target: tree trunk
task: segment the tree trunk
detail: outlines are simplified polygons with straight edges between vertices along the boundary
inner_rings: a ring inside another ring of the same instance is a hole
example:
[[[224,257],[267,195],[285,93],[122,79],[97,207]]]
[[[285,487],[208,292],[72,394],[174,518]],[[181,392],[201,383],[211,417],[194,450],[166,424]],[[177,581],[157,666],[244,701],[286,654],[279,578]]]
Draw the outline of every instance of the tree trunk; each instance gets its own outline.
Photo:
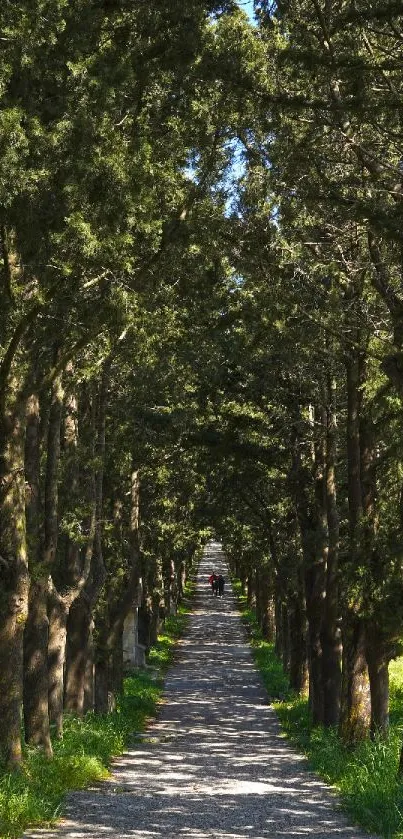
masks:
[[[389,728],[389,679],[388,666],[393,645],[393,629],[390,641],[387,636],[387,631],[381,612],[381,623],[374,617],[366,622],[366,657],[369,676],[371,703],[371,720],[370,731],[372,738],[377,734],[383,738],[387,739]],[[382,559],[377,555],[376,542],[377,521],[376,452],[376,440],[375,429],[369,416],[362,420],[360,430],[361,454],[361,470],[362,492],[364,519],[362,540],[367,560],[371,568],[382,569]],[[364,592],[364,602],[366,599],[366,592]]]
[[[339,722],[340,713],[342,671],[341,665],[342,659],[341,630],[328,617],[325,612],[321,635],[322,661],[323,703],[324,705],[323,722],[326,727],[337,726]]]
[[[63,708],[64,674],[67,629],[68,605],[57,593],[52,586],[48,600],[49,635],[48,648],[48,688],[49,694],[48,698],[50,723],[55,726],[56,737],[60,739],[63,735]]]
[[[239,574],[239,577],[241,585],[241,589],[242,595],[246,596],[247,590],[247,577],[245,569],[243,563]]]
[[[369,682],[367,664],[365,654],[365,634],[363,622],[355,616],[350,616],[349,620],[343,621],[343,655],[341,708],[339,730],[339,735],[347,745],[354,745],[367,737],[369,732],[371,715]]]
[[[41,747],[49,758],[53,755],[49,730],[47,700],[47,668],[46,664],[48,636],[47,597],[48,586],[46,577],[40,576],[36,573],[40,556],[40,495],[39,491],[40,481],[40,421],[39,398],[32,394],[27,403],[25,447],[25,476],[27,488],[26,511],[27,540],[29,564],[34,570],[35,580],[30,587],[28,616],[24,631],[24,698],[23,702],[25,739],[27,743]]]
[[[105,420],[109,366],[103,372],[97,397],[94,393],[91,400],[83,399],[85,416],[90,417],[88,425],[91,430],[93,451],[97,464],[96,474],[90,462],[86,483],[92,511],[88,526],[88,539],[84,565],[77,570],[73,572],[71,595],[72,604],[70,608],[67,629],[64,705],[66,711],[82,716],[86,706],[86,678],[88,671],[89,661],[92,657],[92,634],[93,610],[106,575],[103,559],[102,547],[103,481],[105,446]]]
[[[63,394],[61,384],[61,378],[57,377],[53,384],[48,426],[46,457],[44,508],[44,533],[43,542],[39,547],[39,541],[33,532],[33,542],[37,541],[39,552],[32,556],[33,567],[36,571],[36,579],[31,591],[29,601],[29,613],[24,636],[24,708],[25,736],[27,743],[40,747],[48,757],[52,756],[48,696],[48,629],[49,625],[47,613],[48,579],[56,554],[58,534],[58,481],[60,454],[60,429]],[[30,458],[26,458],[26,474],[30,472]],[[33,419],[28,418],[28,426],[33,434]],[[29,440],[27,439],[25,449],[26,457],[29,453]],[[32,519],[31,510],[27,522]]]
[[[64,706],[66,711],[80,716],[84,715],[85,683],[88,657],[90,650],[90,638],[92,619],[91,603],[87,601],[86,596],[81,596],[72,604],[69,614],[67,624],[67,639],[65,689]]]
[[[28,613],[28,601],[29,583],[26,536],[24,458],[24,407],[15,401],[9,414],[3,413],[0,418],[0,645],[0,753],[9,769],[17,768],[21,762],[21,708],[23,697],[23,632]]]
[[[150,630],[150,646],[154,646],[157,642],[159,633],[160,633],[162,625],[162,620],[161,616],[162,604],[161,593],[157,590],[152,597],[152,612]]]
[[[109,706],[108,703],[108,686],[109,682],[108,663],[107,657],[103,659],[99,658],[96,663],[95,670],[94,693],[94,700],[95,712],[99,715],[103,715],[108,713]]]
[[[247,587],[247,604],[248,608],[252,608],[255,604],[255,594],[256,590],[255,581],[255,574],[252,570],[248,574],[246,583]]]
[[[321,640],[322,618],[322,610],[316,609],[312,606],[312,599],[309,608],[307,608],[308,620],[308,650],[309,672],[309,706],[313,726],[323,724],[324,701],[322,677],[322,649]],[[313,568],[309,576],[313,577]],[[307,592],[309,589],[309,583],[307,583]],[[312,586],[317,582],[314,580]]]
[[[336,496],[335,466],[337,453],[336,434],[337,433],[335,407],[335,381],[329,377],[328,386],[327,432],[326,463],[326,503],[328,534],[328,545],[326,579],[326,591],[321,636],[322,655],[323,707],[323,722],[326,727],[335,726],[339,724],[341,693],[341,658],[342,652],[339,607],[338,566],[339,548],[339,520]]]
[[[322,406],[315,411],[315,424],[312,417],[312,435],[305,440],[305,447],[309,442],[313,455],[312,467],[308,469],[301,461],[302,440],[296,436],[293,448],[293,488],[300,531],[303,560],[307,618],[308,622],[309,705],[313,725],[323,724],[323,699],[321,634],[325,591],[325,579],[327,551],[327,527],[325,481],[325,438],[326,426],[324,410]]]
[[[390,645],[385,644],[380,638],[376,628],[371,628],[366,634],[366,657],[368,669],[370,687],[371,707],[371,719],[370,730],[372,738],[378,735],[384,739],[387,738],[389,731],[389,675],[388,668],[390,657]]]
[[[343,616],[342,635],[343,646],[341,707],[339,729],[340,735],[345,742],[352,745],[368,736],[370,724],[370,697],[368,673],[365,655],[365,630],[360,614],[361,595],[355,604],[348,609]],[[360,419],[362,396],[361,388],[365,366],[362,358],[354,354],[347,362],[347,449],[350,559],[353,567],[358,567],[365,562],[361,537],[363,511],[361,469]]]
[[[109,676],[109,692],[113,699],[115,707],[112,709],[110,706],[110,710],[115,710],[117,697],[122,694],[123,690],[123,631],[121,631],[117,639],[113,652],[111,660],[111,666]]]
[[[288,608],[283,602],[281,610],[281,627],[282,649],[282,662],[285,673],[289,673],[290,665],[290,630]]]
[[[175,565],[173,559],[169,556],[164,558],[163,563],[163,575],[164,597],[165,609],[166,615],[175,615],[177,610],[177,595],[176,582]]]
[[[92,618],[89,632],[87,648],[87,657],[86,668],[84,676],[84,714],[94,709],[94,689],[95,667],[95,661],[94,640],[93,636],[94,622]]]
[[[143,583],[142,598],[138,610],[138,642],[144,647],[146,654],[151,647],[156,644],[160,626],[160,615],[163,585],[162,580],[161,563],[156,556],[153,554],[145,560],[144,554],[141,559],[142,562],[141,573]]]
[[[256,619],[259,626],[260,630],[262,630],[262,626],[264,609],[264,601],[265,595],[263,591],[263,575],[261,567],[257,567],[255,572],[256,588],[256,598],[255,607]]]
[[[48,589],[47,582],[40,580],[32,583],[29,596],[29,612],[24,631],[24,716],[25,740],[29,745],[40,747],[48,758],[52,757],[53,752],[51,743],[49,723],[48,690],[48,669],[47,665],[49,625],[47,611],[47,601]]]
[[[290,630],[290,668],[289,673],[290,687],[299,694],[305,694],[308,688],[307,634],[307,624],[305,604],[305,596],[302,575],[302,569],[300,569],[298,576],[298,588],[294,596],[290,601],[290,612],[289,616]]]
[[[113,660],[117,650],[120,649],[124,622],[131,609],[140,605],[142,598],[142,588],[140,548],[139,539],[139,506],[140,492],[139,473],[137,468],[133,466],[131,477],[131,506],[130,529],[130,554],[129,559],[130,575],[128,579],[123,580],[120,595],[109,609],[108,614],[103,616],[102,624],[99,628],[96,656],[95,673],[95,711],[100,714],[105,712],[105,701],[109,708],[114,699],[113,688],[113,679],[111,682],[111,674],[113,666]]]
[[[26,533],[29,561],[30,565],[37,564],[40,550],[40,531],[41,515],[40,492],[40,463],[41,459],[40,442],[40,410],[39,399],[36,394],[32,394],[27,401],[25,444],[24,458],[26,487]]]
[[[146,650],[149,650],[152,644],[151,637],[153,617],[152,600],[148,595],[143,601],[141,606],[138,611],[138,642],[144,646]]]
[[[349,524],[350,542],[350,552],[352,559],[357,561],[361,554],[360,535],[360,525],[362,517],[361,453],[360,438],[360,417],[362,397],[361,393],[362,375],[361,364],[359,358],[353,357],[347,363],[347,453],[348,479]]]
[[[278,659],[282,660],[283,650],[283,638],[282,631],[283,627],[282,622],[282,598],[280,594],[279,589],[278,583],[276,580],[275,603],[275,653]]]
[[[262,630],[264,638],[270,643],[274,643],[275,639],[275,608],[273,596],[270,596],[268,600],[267,609],[263,617],[263,621]]]
[[[112,652],[106,653],[103,659],[98,658],[95,670],[95,711],[99,714],[110,713],[116,710],[118,696],[122,693],[123,687],[123,632],[119,632]]]
[[[184,596],[185,587],[187,578],[186,564],[185,560],[181,560],[177,573],[177,582],[178,600],[180,603]]]
[[[258,621],[264,638],[272,641],[274,638],[274,631],[272,609],[272,588],[270,570],[267,564],[257,570],[256,581],[257,594],[256,597],[256,604]]]

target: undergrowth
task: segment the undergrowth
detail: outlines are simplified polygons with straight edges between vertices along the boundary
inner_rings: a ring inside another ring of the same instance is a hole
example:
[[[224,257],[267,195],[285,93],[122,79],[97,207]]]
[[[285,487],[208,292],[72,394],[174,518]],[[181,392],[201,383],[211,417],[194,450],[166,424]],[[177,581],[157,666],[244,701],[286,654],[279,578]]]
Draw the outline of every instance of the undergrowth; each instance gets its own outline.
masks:
[[[392,839],[403,839],[403,784],[396,778],[403,733],[403,657],[390,664],[390,734],[387,742],[379,740],[363,742],[353,750],[344,746],[338,738],[336,730],[319,727],[312,728],[309,717],[307,699],[293,695],[289,688],[286,674],[275,654],[273,645],[263,639],[253,609],[248,609],[238,581],[233,581],[233,587],[238,597],[244,623],[247,629],[256,662],[285,734],[307,756],[309,764],[321,777],[338,790],[345,808],[354,820],[370,832]]]
[[[185,629],[187,618],[185,607],[181,607],[177,615],[166,619],[163,633],[148,655],[151,669],[134,673],[125,679],[124,694],[120,699],[116,711],[104,716],[89,713],[82,719],[66,715],[63,740],[53,742],[54,758],[50,761],[35,750],[25,747],[23,769],[18,773],[0,773],[0,839],[9,839],[20,836],[26,827],[50,825],[59,814],[63,799],[67,791],[82,788],[107,777],[111,759],[123,752],[129,740],[144,730],[147,720],[155,714],[163,683],[162,677],[172,660],[175,643]]]

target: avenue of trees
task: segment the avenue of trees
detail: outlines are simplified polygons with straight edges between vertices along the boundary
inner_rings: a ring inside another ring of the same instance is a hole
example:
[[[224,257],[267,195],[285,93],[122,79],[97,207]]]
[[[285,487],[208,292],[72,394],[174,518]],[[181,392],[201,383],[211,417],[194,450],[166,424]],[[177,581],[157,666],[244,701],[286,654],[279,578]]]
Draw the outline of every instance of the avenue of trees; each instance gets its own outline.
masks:
[[[403,240],[402,13],[395,3],[300,0],[256,3],[256,27],[232,0],[134,3],[118,0],[4,0],[0,14],[0,755],[10,769],[21,765],[21,739],[52,757],[52,737],[63,737],[63,713],[107,712],[122,685],[122,630],[130,609],[138,608],[139,635],[146,648],[154,642],[163,617],[175,611],[189,570],[211,531],[222,539],[233,572],[240,578],[266,637],[273,640],[296,692],[308,691],[312,723],[336,727],[346,744],[388,732],[388,663],[399,654],[403,631],[403,438],[401,430],[403,382]]]

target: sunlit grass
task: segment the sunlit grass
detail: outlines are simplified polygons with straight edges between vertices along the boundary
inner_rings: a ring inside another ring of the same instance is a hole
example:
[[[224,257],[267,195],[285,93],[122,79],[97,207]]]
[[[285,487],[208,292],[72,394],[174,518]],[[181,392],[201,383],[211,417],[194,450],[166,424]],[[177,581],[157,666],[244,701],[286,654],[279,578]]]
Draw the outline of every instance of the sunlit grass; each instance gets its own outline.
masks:
[[[274,649],[273,644],[271,644],[263,638],[256,617],[255,610],[247,607],[247,602],[246,598],[242,593],[241,583],[237,580],[232,580],[232,587],[237,597],[241,612],[242,620],[247,629],[249,639],[253,652],[255,660],[263,678],[264,683],[270,699],[286,698],[290,694],[288,680],[281,663],[274,654]]]
[[[172,659],[173,652],[176,642],[184,632],[188,621],[188,615],[185,607],[179,607],[177,614],[167,617],[164,623],[164,632],[159,636],[157,645],[151,649],[148,658],[149,663],[157,667],[164,673]]]
[[[364,742],[353,750],[343,746],[335,731],[320,727],[312,728],[309,717],[307,699],[294,696],[288,686],[287,676],[275,654],[273,645],[263,641],[254,611],[246,608],[246,598],[240,596],[239,601],[243,619],[249,630],[250,639],[256,662],[265,683],[270,699],[277,697],[274,706],[284,731],[301,752],[305,753],[311,766],[325,780],[339,791],[343,804],[353,820],[371,832],[392,839],[403,839],[403,783],[396,778],[403,735],[403,657],[390,663],[390,713],[391,729],[387,742],[379,740]],[[241,583],[234,581],[233,587],[239,597]]]
[[[149,655],[150,669],[134,673],[126,678],[124,696],[120,698],[116,711],[103,717],[88,713],[83,720],[72,716],[66,717],[63,741],[54,741],[54,758],[50,762],[35,750],[25,749],[23,769],[19,774],[0,773],[0,839],[9,839],[20,836],[26,827],[51,824],[58,815],[64,795],[70,790],[83,788],[108,776],[108,770],[112,757],[122,753],[130,740],[143,731],[149,718],[155,715],[157,703],[161,695],[163,684],[162,676],[172,660],[176,641],[183,633],[188,617],[185,608],[181,607],[177,615],[166,619],[163,633]]]
[[[353,750],[345,747],[338,738],[336,731],[321,727],[311,728],[310,724],[306,699],[294,699],[290,701],[275,703],[275,708],[283,728],[294,744],[307,755],[310,765],[327,781],[339,790],[347,810],[356,821],[370,831],[386,837],[403,837],[403,786],[397,779],[397,771],[402,733],[403,706],[400,707],[400,724],[392,725],[388,741],[365,741]]]

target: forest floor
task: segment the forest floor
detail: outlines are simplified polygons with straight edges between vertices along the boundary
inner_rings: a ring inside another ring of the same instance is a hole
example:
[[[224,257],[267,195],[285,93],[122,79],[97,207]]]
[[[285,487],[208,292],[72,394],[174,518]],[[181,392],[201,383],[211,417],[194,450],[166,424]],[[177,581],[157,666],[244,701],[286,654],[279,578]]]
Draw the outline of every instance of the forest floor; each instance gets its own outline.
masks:
[[[180,643],[174,665],[168,670],[163,700],[157,720],[150,725],[140,742],[114,763],[111,778],[89,789],[69,795],[64,820],[56,828],[32,831],[23,835],[28,839],[102,839],[106,836],[124,839],[168,839],[180,837],[191,839],[264,839],[301,839],[307,835],[353,839],[368,836],[348,822],[333,791],[308,769],[305,759],[293,750],[282,735],[274,710],[267,703],[267,695],[247,642],[234,595],[228,585],[223,599],[212,596],[206,582],[213,567],[227,575],[223,555],[216,549],[209,548],[199,568],[196,598],[186,634]]]

